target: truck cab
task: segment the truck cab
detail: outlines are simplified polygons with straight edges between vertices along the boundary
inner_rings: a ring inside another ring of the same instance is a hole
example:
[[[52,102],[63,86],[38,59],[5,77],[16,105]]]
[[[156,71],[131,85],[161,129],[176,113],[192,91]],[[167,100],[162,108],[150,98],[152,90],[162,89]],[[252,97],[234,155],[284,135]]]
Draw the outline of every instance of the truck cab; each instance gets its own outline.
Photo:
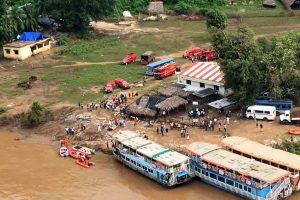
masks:
[[[290,110],[285,110],[287,111],[283,111],[285,112],[279,116],[280,118],[280,122],[286,124],[291,122]]]

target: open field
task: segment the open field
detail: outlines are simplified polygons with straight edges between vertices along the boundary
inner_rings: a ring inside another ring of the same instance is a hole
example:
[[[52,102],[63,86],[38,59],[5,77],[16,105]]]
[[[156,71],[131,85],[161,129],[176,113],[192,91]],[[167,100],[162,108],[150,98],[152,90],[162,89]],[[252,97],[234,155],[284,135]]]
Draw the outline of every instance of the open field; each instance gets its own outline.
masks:
[[[145,51],[152,50],[158,58],[169,56],[175,57],[176,61],[181,65],[186,66],[187,60],[180,58],[182,51],[192,46],[209,47],[209,34],[207,33],[205,21],[187,21],[179,19],[176,17],[171,17],[167,20],[158,22],[143,22],[138,25],[141,30],[145,28],[155,28],[159,30],[155,33],[142,32],[136,32],[120,36],[108,36],[87,40],[80,40],[72,41],[68,46],[56,48],[49,53],[36,56],[22,62],[15,62],[5,61],[1,62],[0,72],[2,76],[0,83],[0,105],[5,106],[17,100],[20,102],[14,104],[24,107],[24,105],[31,101],[35,98],[47,104],[54,104],[58,102],[73,103],[80,101],[86,102],[103,98],[104,94],[101,90],[107,80],[113,79],[119,77],[125,78],[130,82],[136,82],[144,79],[143,73],[146,68],[138,63],[123,66],[119,65],[119,62],[127,52],[136,52],[138,56]],[[252,17],[239,20],[232,17],[229,21],[229,29],[234,31],[240,25],[248,25],[253,31],[256,38],[261,37],[271,37],[275,35],[285,34],[291,31],[300,31],[300,17]],[[175,82],[176,78],[175,75],[162,81],[152,80],[146,83],[147,87],[132,89],[142,93],[148,92],[167,83]],[[35,75],[39,77],[39,82],[34,84],[33,89],[24,91],[23,89],[16,88],[16,84],[21,81],[26,80],[30,75]]]

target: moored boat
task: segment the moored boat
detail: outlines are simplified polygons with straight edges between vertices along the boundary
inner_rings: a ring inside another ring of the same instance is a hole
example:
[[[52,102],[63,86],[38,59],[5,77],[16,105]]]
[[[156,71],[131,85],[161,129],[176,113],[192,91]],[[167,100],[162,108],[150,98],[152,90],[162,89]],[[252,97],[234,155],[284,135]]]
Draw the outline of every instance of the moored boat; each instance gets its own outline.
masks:
[[[259,200],[273,200],[287,197],[292,194],[292,189],[290,179],[291,172],[256,161],[231,152],[224,149],[217,145],[205,143],[192,143],[187,147],[187,151],[192,161],[192,165],[196,175],[203,181],[212,185],[233,193],[248,199]]]
[[[253,159],[257,160],[259,162],[265,163],[291,172],[290,180],[292,184],[293,191],[300,191],[300,156],[295,154],[278,149],[276,149],[242,137],[233,136],[226,138],[222,141],[227,150],[231,151],[237,154]]]
[[[164,147],[148,139],[141,137],[138,133],[131,131],[122,131],[117,134],[113,136],[113,153],[116,158],[123,163],[129,167],[150,178],[166,186],[171,186],[189,181],[194,175],[190,168],[190,161],[189,157]]]

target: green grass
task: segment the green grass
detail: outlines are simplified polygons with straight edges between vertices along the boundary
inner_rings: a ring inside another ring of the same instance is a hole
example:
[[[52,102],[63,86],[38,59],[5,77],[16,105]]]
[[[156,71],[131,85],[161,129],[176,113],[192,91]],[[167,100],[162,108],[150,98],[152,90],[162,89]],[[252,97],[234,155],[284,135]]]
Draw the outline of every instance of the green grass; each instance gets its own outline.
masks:
[[[117,64],[101,65],[80,66],[73,68],[57,68],[48,73],[42,78],[47,81],[55,81],[59,83],[60,99],[64,101],[75,102],[80,101],[85,101],[93,99],[98,99],[104,96],[105,94],[102,89],[105,84],[107,80],[113,80],[118,77],[126,79],[129,82],[135,82],[140,80],[143,76],[144,70],[145,72],[145,67],[134,63],[126,66],[122,66]],[[90,88],[98,85],[99,89],[95,91]]]
[[[180,20],[176,17],[169,17],[167,21],[151,22],[142,22],[141,28],[158,28],[162,32],[152,33],[133,33],[119,37],[115,36],[107,36],[96,39],[72,41],[65,49],[59,48],[56,53],[52,55],[54,63],[48,67],[32,69],[25,65],[12,69],[14,73],[9,77],[0,79],[0,97],[12,99],[16,96],[26,94],[24,90],[16,87],[17,83],[25,80],[32,75],[36,75],[45,84],[56,86],[57,90],[51,93],[42,94],[56,101],[68,101],[66,102],[90,101],[101,98],[106,95],[102,90],[107,80],[114,79],[118,77],[124,78],[129,82],[133,82],[141,80],[144,76],[145,66],[136,63],[125,66],[117,64],[74,66],[56,67],[60,65],[70,65],[79,62],[103,62],[120,61],[127,52],[135,52],[139,56],[144,52],[150,50],[154,52],[156,56],[160,56],[183,51],[192,45],[201,47],[209,42],[209,35],[206,29],[205,20],[195,21],[188,21]],[[300,17],[243,17],[241,23],[250,27],[256,35],[268,36],[268,34],[284,34],[289,30],[299,31],[300,27]],[[147,87],[133,89],[143,92],[148,92],[154,90],[158,87],[175,81],[177,77],[173,76],[162,81],[152,80],[147,83]],[[230,19],[229,30],[236,30],[239,25],[235,19]],[[179,65],[186,63],[187,61],[180,58],[175,58]],[[115,92],[121,91],[117,89]]]
[[[251,1],[244,0],[236,0],[237,4],[235,5],[229,5],[222,7],[225,13],[231,16],[235,16],[239,14],[243,15],[244,16],[278,16],[287,14],[287,11],[279,0],[276,0],[276,3],[277,7],[275,8],[267,8],[262,6],[262,4],[263,0],[253,0],[250,2],[254,2],[252,4],[248,3],[246,3]]]

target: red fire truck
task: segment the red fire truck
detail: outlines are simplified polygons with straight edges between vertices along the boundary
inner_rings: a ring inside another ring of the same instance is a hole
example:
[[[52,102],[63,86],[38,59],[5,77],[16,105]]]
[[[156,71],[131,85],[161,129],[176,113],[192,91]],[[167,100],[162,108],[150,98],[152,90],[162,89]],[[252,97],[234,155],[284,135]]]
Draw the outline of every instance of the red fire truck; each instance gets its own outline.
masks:
[[[175,73],[178,66],[175,62],[169,62],[171,63],[167,63],[162,66],[158,67],[154,69],[154,77],[157,79],[161,79],[168,76],[173,75]]]

